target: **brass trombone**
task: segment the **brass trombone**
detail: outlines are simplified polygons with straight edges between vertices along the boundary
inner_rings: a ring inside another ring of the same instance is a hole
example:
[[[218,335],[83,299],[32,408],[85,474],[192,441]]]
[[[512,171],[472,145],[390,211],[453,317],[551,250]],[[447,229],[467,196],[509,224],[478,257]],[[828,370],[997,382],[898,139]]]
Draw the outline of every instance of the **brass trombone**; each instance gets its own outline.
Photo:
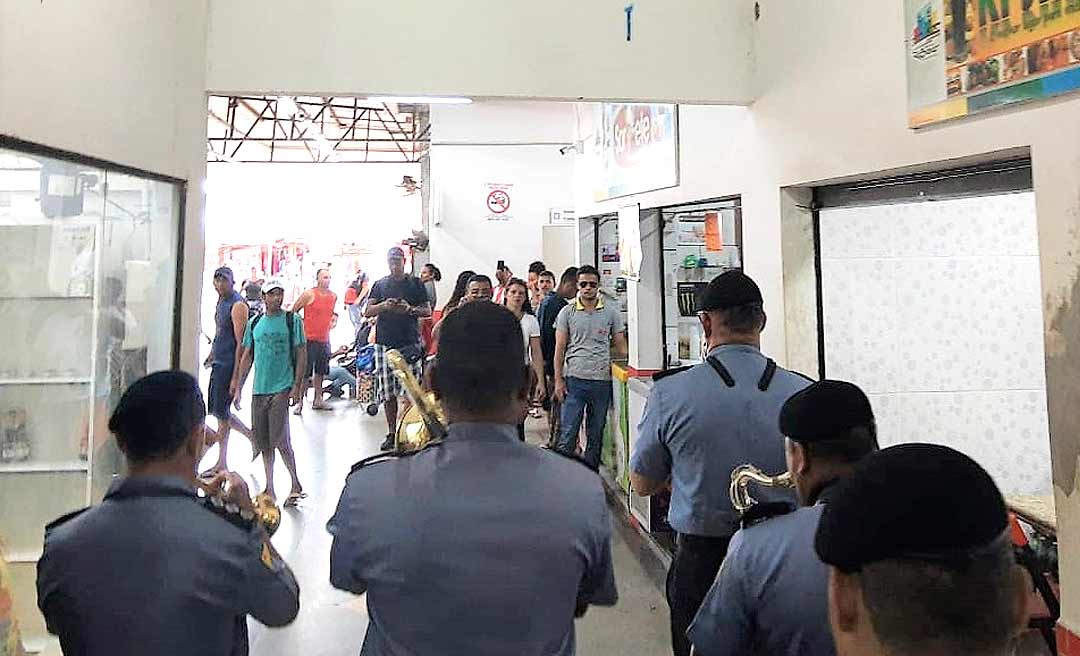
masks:
[[[425,392],[413,374],[408,363],[398,350],[389,350],[386,354],[387,361],[393,370],[393,374],[402,385],[411,403],[410,407],[400,419],[395,435],[395,452],[412,452],[422,449],[430,443],[441,440],[446,436],[448,423],[444,412],[433,392]]]

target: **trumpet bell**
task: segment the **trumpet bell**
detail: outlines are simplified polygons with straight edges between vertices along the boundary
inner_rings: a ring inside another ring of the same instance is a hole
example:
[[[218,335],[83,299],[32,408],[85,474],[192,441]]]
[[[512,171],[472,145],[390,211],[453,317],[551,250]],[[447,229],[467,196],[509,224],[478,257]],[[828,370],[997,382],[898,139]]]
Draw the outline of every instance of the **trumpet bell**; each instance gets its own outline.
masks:
[[[281,520],[281,510],[267,493],[261,493],[255,497],[253,501],[255,508],[256,520],[261,524],[268,535],[271,536],[277,531],[280,526]]]

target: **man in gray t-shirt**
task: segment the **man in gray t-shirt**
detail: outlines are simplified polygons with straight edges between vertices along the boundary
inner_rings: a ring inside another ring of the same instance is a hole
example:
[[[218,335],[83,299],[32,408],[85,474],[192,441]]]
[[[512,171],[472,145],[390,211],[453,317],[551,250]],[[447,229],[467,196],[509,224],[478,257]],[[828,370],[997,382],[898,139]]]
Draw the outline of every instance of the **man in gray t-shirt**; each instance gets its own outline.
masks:
[[[599,273],[595,267],[585,265],[578,270],[578,297],[561,310],[555,322],[556,344],[554,363],[555,394],[563,403],[561,417],[561,432],[557,448],[565,453],[576,453],[577,438],[583,418],[586,418],[587,445],[582,459],[595,470],[599,466],[604,427],[612,396],[611,375],[611,343],[613,338],[617,354],[623,356],[627,353],[626,329],[618,307],[613,303],[606,303],[599,293]]]

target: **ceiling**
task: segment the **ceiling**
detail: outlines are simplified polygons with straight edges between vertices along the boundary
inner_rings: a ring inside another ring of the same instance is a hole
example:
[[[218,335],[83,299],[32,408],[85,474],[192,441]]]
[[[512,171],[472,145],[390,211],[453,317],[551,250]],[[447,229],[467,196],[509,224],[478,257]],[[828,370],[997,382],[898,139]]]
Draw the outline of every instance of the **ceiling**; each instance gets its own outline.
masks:
[[[209,162],[372,163],[418,163],[426,154],[431,141],[428,105],[398,104],[368,101],[357,97],[275,96],[214,96],[209,97],[207,154]]]

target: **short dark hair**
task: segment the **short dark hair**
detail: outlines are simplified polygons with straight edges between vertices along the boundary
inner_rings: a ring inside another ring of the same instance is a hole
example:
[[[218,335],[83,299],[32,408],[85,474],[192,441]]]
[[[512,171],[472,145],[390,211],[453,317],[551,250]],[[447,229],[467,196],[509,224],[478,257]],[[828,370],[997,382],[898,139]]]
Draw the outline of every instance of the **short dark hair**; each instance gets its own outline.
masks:
[[[502,409],[529,381],[525,363],[525,355],[520,323],[512,313],[503,306],[490,303],[474,303],[465,305],[448,316],[440,326],[439,352],[433,372],[433,385],[441,401],[448,407],[471,413],[486,414]]]
[[[550,278],[554,284],[555,278],[555,274],[549,270],[545,270],[539,274],[539,278]]]
[[[424,268],[428,268],[431,270],[432,276],[435,281],[441,281],[442,277],[441,272],[437,266],[431,263],[424,264]]]
[[[491,278],[485,274],[475,274],[469,279],[467,284],[478,283],[485,283],[490,286],[494,286],[493,285]]]
[[[576,285],[577,280],[579,273],[578,267],[571,266],[565,269],[560,279],[560,285],[572,282]]]
[[[584,265],[577,269],[577,277],[579,280],[581,276],[586,275],[591,275],[595,276],[599,281],[600,274],[597,268],[591,265]]]
[[[759,302],[710,311],[725,328],[732,333],[741,334],[750,334],[758,332],[762,329],[765,319],[763,307]]]
[[[185,371],[169,370],[152,373],[136,381],[125,391],[110,418],[108,428],[113,433],[126,456],[137,463],[169,458],[180,449],[196,427],[205,422],[206,408],[197,380]]]
[[[908,655],[941,649],[957,656],[993,655],[1004,653],[1015,636],[1015,607],[1018,582],[1014,574],[1015,556],[1007,533],[988,545],[958,553],[952,565],[912,560],[891,559],[865,565],[858,575],[863,597],[874,632],[890,653]]]
[[[316,272],[316,279],[324,271],[328,272],[329,274],[329,268],[327,267],[320,267]]]
[[[542,274],[546,269],[545,264],[541,261],[534,261],[529,265],[528,269],[528,273],[534,273],[538,275]]]
[[[855,464],[879,449],[875,424],[867,426],[856,426],[851,428],[846,435],[839,435],[832,439],[817,440],[810,442],[799,442],[810,459],[827,461],[842,464]]]

